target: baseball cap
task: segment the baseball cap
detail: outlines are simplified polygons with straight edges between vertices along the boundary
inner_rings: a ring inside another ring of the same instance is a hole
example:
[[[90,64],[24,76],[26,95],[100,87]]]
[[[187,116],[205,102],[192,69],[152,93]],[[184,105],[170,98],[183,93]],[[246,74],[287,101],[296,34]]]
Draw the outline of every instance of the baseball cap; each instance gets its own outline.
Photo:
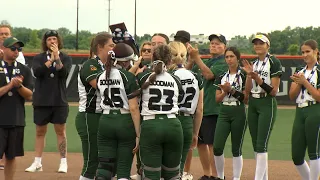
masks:
[[[270,41],[268,37],[262,34],[259,34],[255,35],[256,36],[252,39],[252,43],[254,43],[254,41],[258,39],[261,40],[261,41],[267,43],[270,47]]]
[[[178,30],[180,31],[177,31],[176,35],[174,37],[175,41],[177,39],[181,40],[181,39],[185,41],[183,42],[189,42],[190,40],[190,33],[186,31],[182,30]]]
[[[12,46],[17,43],[17,45],[18,43],[20,47],[24,47],[24,43],[16,38],[14,37],[9,37],[5,39],[3,43],[3,46],[7,48],[11,47]]]
[[[135,55],[133,48],[132,50],[132,47],[125,43],[117,43],[113,49],[113,52],[114,50],[116,60],[121,62],[122,61],[127,61],[132,60],[137,61],[139,56]]]
[[[213,38],[217,38],[226,45],[227,43],[225,36],[224,36],[220,34],[211,34],[208,39],[209,39],[210,42]]]

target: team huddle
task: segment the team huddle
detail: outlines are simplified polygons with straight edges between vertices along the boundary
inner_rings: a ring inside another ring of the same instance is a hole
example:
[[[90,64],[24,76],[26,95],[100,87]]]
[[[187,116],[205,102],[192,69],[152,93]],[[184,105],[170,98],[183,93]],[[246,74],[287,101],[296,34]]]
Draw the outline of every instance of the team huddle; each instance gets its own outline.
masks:
[[[268,180],[268,145],[277,113],[277,97],[282,71],[281,62],[269,52],[271,44],[270,38],[265,33],[257,33],[252,42],[257,58],[251,62],[241,59],[241,54],[236,47],[227,47],[226,38],[220,34],[209,35],[211,59],[201,60],[198,49],[190,44],[190,34],[185,31],[178,31],[171,43],[165,34],[159,33],[153,35],[151,41],[143,43],[139,48],[130,34],[118,29],[115,35],[103,32],[97,34],[91,41],[90,58],[84,62],[78,74],[79,109],[75,121],[75,126],[82,143],[83,167],[79,180],[141,179],[148,180],[173,180],[177,179],[192,180],[194,176],[190,172],[193,150],[197,148],[203,170],[202,180],[221,180],[226,179],[224,172],[224,148],[229,135],[231,134],[233,169],[233,180],[240,180],[243,166],[242,148],[245,132],[249,129],[256,160],[255,180]],[[0,58],[0,103],[7,106],[0,109],[0,113],[7,116],[0,123],[0,158],[5,157],[5,179],[13,179],[15,164],[15,157],[24,155],[23,140],[25,122],[24,101],[33,99],[34,113],[34,122],[36,126],[35,161],[24,171],[31,172],[42,171],[41,158],[45,142],[44,141],[48,123],[54,123],[61,160],[58,172],[67,173],[66,140],[65,125],[69,111],[66,93],[66,80],[71,64],[70,57],[59,51],[62,47],[58,31],[50,30],[43,35],[43,52],[33,59],[33,73],[37,80],[33,91],[31,70],[16,60],[24,44],[14,37],[9,37],[4,40]],[[292,133],[292,159],[300,175],[303,180],[318,180],[320,176],[320,85],[319,49],[316,40],[307,40],[300,46],[305,65],[297,70],[291,77],[292,81],[289,93],[289,98],[297,104]],[[130,174],[134,156],[137,160],[137,174]],[[309,165],[305,159],[306,149],[310,160]],[[16,113],[5,113],[13,109]]]
[[[269,53],[270,41],[266,34],[258,33],[252,41],[258,58],[251,63],[246,60],[240,60],[240,52],[234,47],[227,47],[224,35],[216,34],[209,36],[212,59],[202,61],[197,49],[190,45],[190,35],[185,31],[178,31],[174,41],[169,43],[167,36],[163,34],[155,34],[150,43],[142,44],[141,51],[149,55],[149,59],[142,55],[138,57],[134,49],[124,41],[114,44],[111,34],[99,33],[92,41],[91,58],[84,63],[78,77],[80,101],[79,112],[76,119],[76,126],[82,141],[84,163],[80,180],[94,179],[101,180],[116,178],[121,179],[192,179],[190,168],[192,150],[197,146],[204,173],[200,179],[225,179],[224,170],[224,149],[227,138],[231,134],[233,161],[233,180],[240,180],[243,166],[242,147],[245,133],[248,125],[255,154],[256,163],[255,180],[268,179],[268,144],[276,118],[277,108],[276,94],[278,93],[282,69],[280,61]],[[317,89],[319,83],[318,54],[317,43],[313,40],[307,40],[300,48],[307,65],[290,77],[293,81],[289,94],[291,99],[296,99],[297,108],[292,135],[292,158],[303,180],[318,180],[320,173],[319,145],[320,117],[315,108],[319,107],[320,93]],[[137,158],[137,174],[130,177],[131,167],[135,153]],[[304,159],[307,147],[310,160],[310,168]],[[246,114],[246,103],[249,109]]]

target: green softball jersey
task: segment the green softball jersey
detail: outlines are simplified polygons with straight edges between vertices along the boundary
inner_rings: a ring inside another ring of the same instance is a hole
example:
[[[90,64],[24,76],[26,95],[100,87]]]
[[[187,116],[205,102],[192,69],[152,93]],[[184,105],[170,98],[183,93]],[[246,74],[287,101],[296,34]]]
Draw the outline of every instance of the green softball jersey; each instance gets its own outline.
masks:
[[[179,104],[179,110],[186,113],[190,114],[194,114],[196,110],[199,98],[200,91],[203,87],[203,82],[199,75],[188,70],[184,68],[182,68],[174,71],[171,73],[179,77],[181,81],[182,87],[185,93],[185,95],[183,99]]]
[[[142,90],[142,94],[141,98],[142,102],[141,107],[142,105],[141,115],[168,114],[176,114],[179,109],[178,104],[184,96],[184,92],[182,88],[180,79],[176,76],[167,72],[157,75],[155,82],[150,84],[146,89]],[[141,87],[144,82],[149,81],[149,78],[152,73],[147,71],[142,73],[138,74],[138,80]]]
[[[261,61],[258,59],[253,62],[253,71],[257,72],[262,79],[263,79],[266,84],[271,85],[271,78],[279,76],[283,75],[282,74],[282,66],[279,60],[275,56],[271,55],[268,54],[264,60],[265,61]],[[265,92],[253,79],[252,82],[252,88],[251,92],[254,93],[265,93]]]
[[[310,79],[309,81],[311,85],[317,89],[319,89],[320,87],[320,67],[317,63],[312,70],[306,70],[306,67],[301,67],[297,68],[296,73],[303,73],[305,77],[307,80]],[[316,101],[311,95],[308,91],[307,89],[301,89],[301,90],[297,98],[296,97],[296,102],[297,104],[302,103],[309,101]]]
[[[245,88],[246,76],[245,72],[241,70],[239,68],[236,74],[230,74],[229,71],[226,72],[219,76],[215,81],[215,85],[218,86],[220,84],[224,84],[227,82],[229,82],[232,88],[234,88],[236,91],[243,92]],[[226,95],[222,101],[223,102],[235,102],[239,100],[236,98],[229,94],[230,95]],[[217,87],[217,90],[221,90],[221,88],[219,87]]]
[[[98,57],[96,58],[87,60],[83,65],[78,75],[78,81],[79,103],[79,112],[85,112],[94,113],[101,112],[100,102],[101,100],[100,96],[96,90],[96,89],[92,87],[89,83],[91,80],[96,79],[97,75],[104,70],[102,62],[100,61]]]
[[[214,79],[210,80],[205,80],[207,79],[203,78],[204,96],[204,107],[203,116],[216,115],[218,115],[220,110],[220,104],[216,102],[215,95],[217,88],[218,87],[214,85],[214,80],[229,69],[225,62],[224,55],[209,59],[208,60],[204,60],[204,64],[211,70],[214,75]],[[201,71],[197,65],[195,65],[192,70],[194,72],[201,75]]]
[[[108,78],[106,78],[106,71],[103,72],[98,75],[97,79],[97,90],[98,88],[100,95],[101,93],[101,108],[104,110],[111,110],[123,108],[124,109],[129,110],[129,104],[128,100],[133,98],[140,94],[135,91],[139,90],[139,86],[136,77],[131,73],[123,69],[118,69],[114,67],[112,67]]]

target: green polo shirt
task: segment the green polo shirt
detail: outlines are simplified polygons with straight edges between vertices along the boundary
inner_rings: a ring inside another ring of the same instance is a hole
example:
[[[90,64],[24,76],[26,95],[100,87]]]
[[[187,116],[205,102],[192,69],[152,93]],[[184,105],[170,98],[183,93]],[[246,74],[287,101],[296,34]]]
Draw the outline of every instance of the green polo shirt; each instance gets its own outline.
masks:
[[[216,98],[215,96],[217,88],[218,87],[214,85],[214,80],[224,73],[224,72],[228,70],[228,67],[226,63],[223,55],[218,57],[209,59],[203,61],[206,66],[210,68],[210,69],[214,75],[214,78],[210,80],[205,80],[207,79],[203,78],[204,96],[204,107],[203,116],[216,115],[218,115],[220,110],[220,104],[216,102]],[[192,69],[193,72],[200,74],[202,74],[202,73],[198,66],[196,64]]]

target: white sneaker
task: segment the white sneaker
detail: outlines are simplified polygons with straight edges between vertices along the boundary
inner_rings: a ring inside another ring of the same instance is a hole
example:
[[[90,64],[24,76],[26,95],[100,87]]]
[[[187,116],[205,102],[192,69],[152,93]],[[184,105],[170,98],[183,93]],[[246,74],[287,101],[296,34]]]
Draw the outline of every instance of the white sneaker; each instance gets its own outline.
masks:
[[[67,173],[68,166],[67,163],[60,163],[59,170],[58,168],[58,173]]]
[[[42,166],[43,165],[38,163],[34,162],[33,162],[31,166],[26,169],[25,168],[25,172],[38,172],[43,171]]]
[[[185,172],[183,172],[182,179],[183,180],[193,180],[193,175],[189,173]]]
[[[131,179],[136,180],[141,180],[141,175],[137,174],[130,176]]]

